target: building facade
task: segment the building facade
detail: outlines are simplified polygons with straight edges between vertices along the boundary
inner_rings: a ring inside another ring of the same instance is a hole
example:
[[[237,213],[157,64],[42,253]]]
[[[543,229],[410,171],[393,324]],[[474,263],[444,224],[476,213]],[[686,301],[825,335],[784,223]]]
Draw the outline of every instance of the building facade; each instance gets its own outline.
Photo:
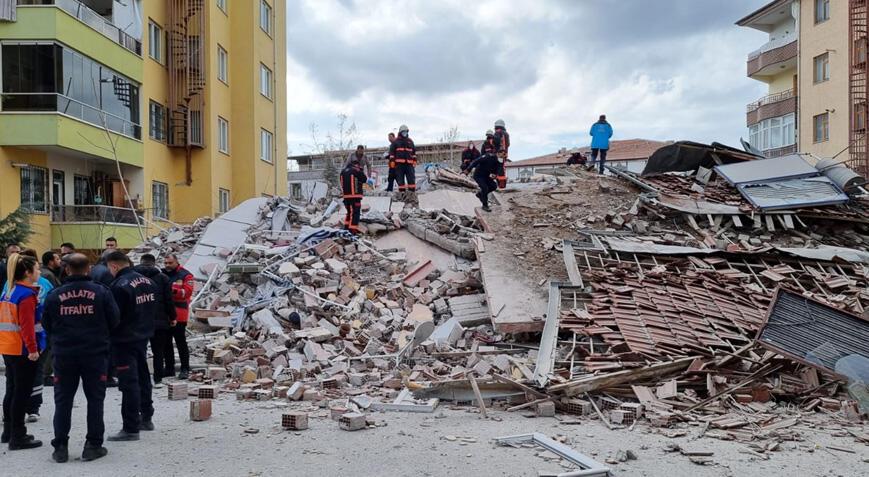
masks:
[[[737,22],[741,26],[769,33],[769,41],[747,56],[747,76],[768,84],[768,94],[747,106],[747,121],[750,143],[771,157],[797,152],[847,160],[850,166],[864,174],[869,173],[865,132],[867,92],[866,37],[869,17],[866,0],[775,0]]]
[[[286,171],[285,2],[281,0],[0,0],[0,62],[2,66],[0,113],[0,217],[21,206],[30,210],[34,234],[30,244],[41,251],[67,241],[85,249],[99,249],[107,236],[117,236],[121,247],[131,247],[159,227],[219,214],[243,200],[264,195],[287,195]]]

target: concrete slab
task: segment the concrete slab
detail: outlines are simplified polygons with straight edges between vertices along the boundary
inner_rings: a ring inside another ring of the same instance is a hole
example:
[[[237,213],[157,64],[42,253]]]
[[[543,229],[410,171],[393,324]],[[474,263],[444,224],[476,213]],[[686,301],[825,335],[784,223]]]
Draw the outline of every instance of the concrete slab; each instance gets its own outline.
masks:
[[[496,332],[503,333],[536,332],[543,330],[548,298],[545,287],[539,287],[525,282],[523,275],[513,268],[505,266],[512,258],[512,251],[501,245],[497,239],[485,244],[485,251],[477,251],[478,258],[494,327]]]
[[[475,208],[480,205],[479,201],[475,196],[473,192],[467,192],[442,189],[424,193],[418,195],[419,205],[421,209],[428,211],[443,209],[455,214],[471,217],[475,217]]]
[[[363,211],[370,210],[376,210],[384,213],[389,211],[396,212],[401,212],[405,206],[404,202],[391,202],[391,197],[387,196],[364,196],[362,201]]]
[[[384,235],[378,238],[374,243],[377,249],[405,248],[407,255],[407,259],[409,263],[418,263],[430,259],[440,271],[447,271],[454,265],[455,261],[453,255],[435,246],[416,237],[405,230],[397,230]]]

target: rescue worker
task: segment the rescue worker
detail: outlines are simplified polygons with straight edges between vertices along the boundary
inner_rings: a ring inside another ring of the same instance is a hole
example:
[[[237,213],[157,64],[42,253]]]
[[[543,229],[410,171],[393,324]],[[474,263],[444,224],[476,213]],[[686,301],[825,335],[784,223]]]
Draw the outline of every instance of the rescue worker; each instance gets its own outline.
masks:
[[[361,162],[357,161],[352,161],[342,169],[340,176],[344,203],[346,211],[345,223],[345,229],[349,231],[354,235],[359,233],[358,225],[361,213],[361,203],[363,195],[362,185],[369,180],[363,171]]]
[[[365,154],[365,149],[363,145],[358,145],[355,151],[349,154],[347,159],[342,167],[342,170],[355,161],[360,163],[363,168],[365,172],[367,177],[372,177],[372,166],[368,158]]]
[[[43,402],[43,395],[46,360],[50,357],[47,346],[47,337],[43,327],[40,321],[46,298],[50,291],[55,288],[54,284],[43,274],[44,267],[40,267],[40,276],[36,284],[38,289],[37,302],[37,310],[36,333],[40,353],[40,357],[38,362],[33,385],[27,408],[26,419],[27,423],[34,423],[38,421],[40,416],[40,409]],[[35,250],[29,248],[19,252],[23,256],[29,256],[37,260],[37,254]]]
[[[460,167],[461,171],[465,171],[472,162],[481,156],[480,151],[476,147],[473,141],[469,141],[466,149],[462,153],[462,162]]]
[[[68,444],[74,400],[80,381],[87,401],[87,434],[81,457],[83,461],[91,461],[105,456],[107,451],[103,444],[105,430],[104,421],[104,405],[109,358],[110,331],[118,325],[120,317],[118,307],[110,290],[95,281],[88,275],[89,263],[85,254],[73,253],[66,258],[68,274],[63,285],[50,293],[46,301],[43,323],[51,342],[55,375],[54,398],[55,403],[53,451],[52,458],[59,463],[68,462]]]
[[[186,329],[189,317],[189,306],[193,295],[194,283],[194,278],[192,274],[180,265],[177,255],[169,254],[164,259],[163,273],[169,278],[172,289],[172,294],[176,315],[176,325],[169,328],[170,336],[166,344],[165,355],[165,370],[164,377],[175,376],[175,346],[177,346],[180,363],[179,379],[188,379],[190,370],[189,351],[186,339]]]
[[[510,136],[505,127],[505,123],[501,118],[495,122],[494,141],[496,146],[497,156],[499,164],[496,178],[499,188],[505,188],[507,183],[505,165],[509,160]]]
[[[416,155],[416,151],[414,143],[409,137],[409,129],[405,124],[399,127],[399,135],[390,147],[390,161],[396,162],[396,178],[399,185],[399,195],[398,200],[412,203],[416,203],[416,182],[415,177]]]
[[[473,171],[473,177],[480,189],[476,195],[482,204],[482,209],[487,212],[491,212],[488,201],[488,196],[498,188],[494,178],[498,170],[499,163],[495,154],[487,153],[482,155],[469,165],[464,172],[467,175]]]
[[[490,154],[495,155],[497,152],[497,146],[494,140],[494,132],[491,130],[486,130],[486,138],[481,147],[480,151],[482,155]]]
[[[152,352],[153,374],[153,380],[155,387],[161,387],[161,383],[165,373],[165,356],[167,344],[171,338],[171,328],[177,325],[176,316],[176,309],[173,298],[171,280],[156,265],[156,257],[151,254],[143,254],[140,260],[140,264],[136,266],[134,270],[152,281],[160,292],[157,296],[157,311],[154,316],[154,335],[150,340]]]
[[[396,179],[396,164],[394,159],[390,158],[390,153],[389,149],[384,153],[384,157],[388,162],[388,169],[387,186],[386,191],[391,193],[394,189],[393,186]],[[390,132],[388,136],[388,140],[390,145],[394,142],[396,137],[394,133]]]
[[[146,350],[148,341],[154,334],[154,316],[157,312],[157,296],[160,292],[151,280],[134,271],[127,256],[121,251],[115,250],[106,257],[106,264],[114,278],[110,288],[120,312],[119,324],[111,331],[111,343],[112,363],[115,368],[118,381],[118,387],[122,394],[122,403],[121,410],[123,426],[119,432],[108,437],[108,441],[132,441],[139,440],[139,430],[154,430],[152,419],[154,411],[151,395],[152,387],[146,359]]]
[[[606,115],[600,115],[599,120],[591,126],[589,133],[592,137],[591,148],[591,157],[590,168],[592,169],[600,154],[599,170],[599,174],[604,174],[604,168],[609,147],[610,139],[613,134],[612,126],[606,121]]]
[[[25,422],[25,415],[37,368],[40,351],[36,326],[39,321],[38,288],[36,284],[40,276],[38,260],[32,257],[13,253],[7,257],[7,275],[10,286],[0,297],[0,349],[6,369],[6,387],[3,402],[3,430],[0,442],[9,444],[9,450],[20,450],[40,447],[43,443],[27,433]]]

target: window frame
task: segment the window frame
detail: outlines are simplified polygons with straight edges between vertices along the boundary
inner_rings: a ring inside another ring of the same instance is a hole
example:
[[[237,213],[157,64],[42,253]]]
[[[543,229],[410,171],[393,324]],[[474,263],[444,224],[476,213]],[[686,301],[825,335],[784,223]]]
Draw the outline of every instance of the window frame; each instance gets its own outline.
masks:
[[[261,30],[271,37],[273,33],[273,27],[274,27],[272,19],[273,15],[273,9],[272,5],[265,0],[260,0],[259,17],[259,24]],[[265,18],[265,25],[262,23]]]
[[[216,0],[216,3],[219,10],[228,15],[228,0]]]
[[[166,62],[164,28],[152,19],[149,19],[148,24],[148,39],[149,43],[148,52],[149,57],[158,63],[165,66]],[[154,50],[154,37],[152,34],[152,27],[157,30],[158,46],[157,56],[153,56]]]
[[[218,188],[218,214],[224,214],[230,210],[231,202],[231,193],[230,189]],[[223,203],[225,199],[225,204]]]
[[[829,111],[824,113],[813,116],[813,143],[817,144],[830,141]],[[823,137],[819,136],[819,127],[823,127],[823,131],[820,131]]]
[[[148,116],[149,120],[148,129],[148,134],[149,138],[157,142],[166,143],[168,139],[168,123],[167,108],[159,102],[149,99]],[[160,130],[162,134],[159,137],[154,135],[154,111],[156,110],[162,111],[162,120],[160,126],[161,126]]]
[[[169,207],[169,188],[167,183],[156,181],[152,181],[151,202],[152,200],[152,217],[168,220],[170,212]],[[162,208],[158,206],[157,196],[163,197],[162,202]],[[163,194],[158,194],[158,189],[163,189]],[[165,215],[160,215],[161,209]]]
[[[218,43],[217,46],[217,79],[227,85],[228,85],[228,52],[222,45]]]
[[[32,214],[49,214],[51,201],[48,187],[48,169],[44,167],[33,165],[28,165],[20,168],[19,177],[20,190],[19,192],[20,206]],[[39,209],[31,207],[34,203],[36,187],[34,185],[34,180],[36,172],[42,176],[42,208]],[[25,200],[25,190],[24,183],[26,179],[32,184],[29,188],[29,197]]]
[[[831,11],[830,0],[815,0],[814,5],[814,21],[815,25],[821,24],[829,20]]]
[[[217,143],[218,151],[224,154],[228,155],[230,154],[229,125],[229,121],[219,115],[217,120],[218,128],[218,138]]]
[[[260,160],[270,164],[274,164],[273,151],[274,153],[274,134],[270,131],[264,128],[261,128],[260,141]],[[263,143],[267,139],[268,144],[267,145]]]
[[[263,63],[260,63],[260,94],[269,100],[273,100],[274,86],[274,72],[267,66]],[[267,91],[263,91],[263,86],[267,86]]]
[[[820,84],[830,80],[830,74],[829,51],[813,57],[813,80],[814,84]],[[821,76],[819,80],[819,72],[820,70]]]

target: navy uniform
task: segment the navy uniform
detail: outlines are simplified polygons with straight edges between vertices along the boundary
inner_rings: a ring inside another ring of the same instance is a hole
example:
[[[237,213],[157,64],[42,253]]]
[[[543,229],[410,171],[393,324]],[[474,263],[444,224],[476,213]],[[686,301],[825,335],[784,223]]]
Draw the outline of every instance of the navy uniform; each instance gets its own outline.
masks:
[[[464,173],[470,173],[473,169],[473,176],[481,190],[476,194],[481,202],[484,210],[489,211],[488,197],[490,193],[495,191],[498,187],[495,181],[491,178],[498,173],[500,164],[495,155],[488,153],[481,156],[470,164]]]
[[[509,161],[508,154],[509,156],[510,138],[509,134],[503,126],[496,123],[494,138],[494,142],[497,150],[498,168],[496,175],[499,188],[505,188],[507,183],[505,163]]]
[[[347,212],[345,219],[345,228],[354,234],[358,234],[359,230],[359,224],[361,213],[361,203],[363,196],[363,184],[367,181],[367,177],[362,169],[362,164],[357,161],[350,161],[340,173],[344,204]]]
[[[66,277],[64,284],[50,292],[46,299],[42,322],[50,341],[53,355],[55,411],[54,418],[54,438],[51,444],[56,448],[67,445],[71,423],[71,416],[74,399],[80,380],[87,400],[87,430],[84,457],[87,461],[87,451],[98,449],[102,446],[104,433],[103,410],[107,379],[110,330],[119,324],[119,310],[110,290],[85,275],[71,275]]]
[[[415,170],[417,159],[415,146],[413,141],[408,137],[408,130],[406,126],[401,126],[399,135],[394,142],[390,145],[389,158],[390,162],[394,162],[396,169],[396,179],[399,185],[399,190],[403,200],[412,199],[415,195],[416,187],[415,174]]]
[[[111,332],[112,360],[118,381],[118,386],[122,394],[122,408],[123,428],[121,433],[116,436],[111,436],[108,440],[137,440],[140,426],[152,426],[151,421],[154,411],[151,395],[152,387],[146,359],[147,343],[154,334],[154,317],[158,312],[158,296],[161,292],[152,281],[129,267],[118,271],[110,288],[120,311],[120,324]]]

